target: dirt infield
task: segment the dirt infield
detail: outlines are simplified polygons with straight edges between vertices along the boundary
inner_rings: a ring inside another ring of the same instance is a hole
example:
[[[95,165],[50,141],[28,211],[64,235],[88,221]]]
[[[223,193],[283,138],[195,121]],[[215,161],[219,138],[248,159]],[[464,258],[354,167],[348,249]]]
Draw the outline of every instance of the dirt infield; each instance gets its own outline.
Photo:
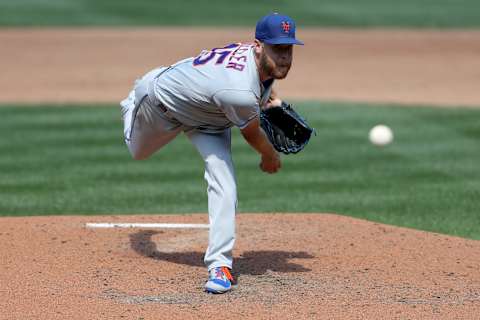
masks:
[[[204,229],[86,229],[85,222],[121,222],[207,223],[207,215],[179,216],[67,217],[1,218],[2,263],[0,305],[0,319],[192,319],[220,317],[224,319],[252,318],[267,319],[474,319],[480,312],[480,242],[388,226],[330,214],[290,214],[264,215],[242,214],[237,217],[238,233],[234,273],[239,281],[237,286],[229,295],[213,296],[201,292],[207,275],[202,262],[208,231]]]
[[[480,106],[480,91],[478,85],[480,78],[480,31],[431,31],[371,30],[363,31],[341,30],[305,29],[298,31],[298,37],[305,41],[305,46],[296,48],[294,65],[287,80],[279,82],[278,88],[284,97],[300,99],[317,99],[347,101],[386,102],[450,105]],[[2,46],[0,65],[0,102],[24,102],[29,103],[52,102],[118,102],[127,94],[134,79],[155,66],[171,64],[181,58],[196,55],[202,50],[238,41],[251,41],[253,30],[237,29],[206,29],[202,28],[180,29],[171,28],[115,29],[82,29],[0,29],[0,42]]]
[[[384,225],[328,214],[239,215],[234,275],[238,278],[238,286],[230,293],[220,296],[207,295],[201,291],[207,275],[202,260],[207,242],[207,231],[200,229],[167,230],[149,229],[86,229],[85,222],[140,222],[207,223],[207,215],[58,217],[0,218],[1,267],[0,278],[0,319],[235,319],[244,318],[277,319],[474,319],[480,314],[480,242]],[[296,50],[294,66],[288,80],[279,83],[279,90],[284,96],[298,99],[435,104],[442,106],[480,106],[480,31],[364,31],[307,29],[297,35],[308,44]],[[242,29],[226,30],[201,29],[83,29],[0,29],[1,56],[0,103],[119,102],[128,91],[134,78],[153,67],[197,54],[201,49],[214,47],[234,41],[251,41],[251,31]]]

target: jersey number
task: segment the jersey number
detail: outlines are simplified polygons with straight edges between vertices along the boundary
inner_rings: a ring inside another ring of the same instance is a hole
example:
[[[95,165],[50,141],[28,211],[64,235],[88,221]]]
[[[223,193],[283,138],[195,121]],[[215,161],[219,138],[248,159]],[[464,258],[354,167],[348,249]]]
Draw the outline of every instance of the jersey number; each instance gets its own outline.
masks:
[[[238,47],[239,45],[238,43],[234,43],[226,46],[222,48],[215,48],[209,51],[204,51],[198,56],[194,59],[193,64],[195,66],[203,65],[207,63],[216,57],[217,57],[215,64],[222,64],[229,55],[234,51],[233,49]]]

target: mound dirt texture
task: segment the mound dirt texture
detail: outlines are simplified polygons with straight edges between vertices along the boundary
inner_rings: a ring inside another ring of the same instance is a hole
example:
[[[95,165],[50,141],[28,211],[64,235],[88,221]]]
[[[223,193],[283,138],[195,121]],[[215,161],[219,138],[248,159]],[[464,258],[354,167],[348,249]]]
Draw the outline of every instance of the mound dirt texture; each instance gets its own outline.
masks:
[[[209,295],[201,291],[206,275],[202,260],[208,235],[207,229],[92,229],[84,227],[86,222],[149,222],[172,223],[207,223],[207,214],[180,216],[64,217],[1,218],[2,261],[0,306],[2,319],[186,319],[215,318],[230,319],[248,318],[269,319],[474,319],[480,312],[480,242],[394,227],[328,214],[274,214],[270,215],[242,214],[237,216],[238,230],[234,275],[238,280],[237,287],[230,293],[222,295]]]
[[[237,287],[226,295],[214,296],[201,292],[207,275],[202,261],[208,238],[206,229],[93,229],[84,227],[86,222],[131,222],[208,223],[207,214],[192,215],[0,218],[1,265],[0,280],[0,319],[241,319],[476,319],[480,313],[480,242],[384,225],[328,214],[240,214],[237,218],[237,245],[235,250],[234,275],[238,281]],[[295,49],[294,65],[288,79],[278,83],[279,93],[288,98],[367,102],[433,104],[441,106],[480,106],[480,31],[434,31],[370,30],[364,31],[307,29],[297,32],[306,45]],[[1,56],[0,63],[0,103],[117,103],[128,93],[134,79],[155,66],[171,64],[181,58],[196,55],[202,50],[238,41],[251,41],[253,30],[148,28],[138,29],[28,29],[0,29]]]

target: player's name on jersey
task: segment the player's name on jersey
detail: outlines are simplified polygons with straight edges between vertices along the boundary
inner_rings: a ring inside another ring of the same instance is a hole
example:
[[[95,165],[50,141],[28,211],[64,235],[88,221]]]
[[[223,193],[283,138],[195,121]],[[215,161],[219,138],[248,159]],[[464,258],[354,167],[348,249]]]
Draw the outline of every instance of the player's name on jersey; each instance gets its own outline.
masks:
[[[195,58],[193,62],[194,66],[199,66],[204,65],[212,60],[216,57],[215,64],[218,65],[223,65],[227,68],[232,69],[239,71],[243,71],[246,65],[248,58],[248,53],[251,47],[251,44],[247,44],[235,43],[236,44],[231,44],[222,48],[215,48],[211,50],[204,50],[200,55]],[[228,62],[225,65],[224,62]]]

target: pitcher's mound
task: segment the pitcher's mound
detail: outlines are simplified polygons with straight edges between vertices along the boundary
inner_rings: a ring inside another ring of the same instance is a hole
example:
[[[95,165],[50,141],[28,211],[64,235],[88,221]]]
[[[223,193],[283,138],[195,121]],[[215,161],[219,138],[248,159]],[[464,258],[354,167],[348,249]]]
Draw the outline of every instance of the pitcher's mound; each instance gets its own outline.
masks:
[[[235,251],[234,273],[239,283],[232,292],[222,295],[209,295],[201,291],[207,274],[202,261],[208,238],[207,229],[92,229],[84,226],[88,222],[207,223],[207,215],[190,215],[1,218],[2,263],[0,299],[1,318],[10,319],[98,319],[102,318],[151,319],[236,319],[241,318],[306,319],[330,318],[345,319],[447,318],[456,319],[472,319],[480,314],[480,242],[388,226],[330,214],[240,214],[237,218],[237,241]]]

